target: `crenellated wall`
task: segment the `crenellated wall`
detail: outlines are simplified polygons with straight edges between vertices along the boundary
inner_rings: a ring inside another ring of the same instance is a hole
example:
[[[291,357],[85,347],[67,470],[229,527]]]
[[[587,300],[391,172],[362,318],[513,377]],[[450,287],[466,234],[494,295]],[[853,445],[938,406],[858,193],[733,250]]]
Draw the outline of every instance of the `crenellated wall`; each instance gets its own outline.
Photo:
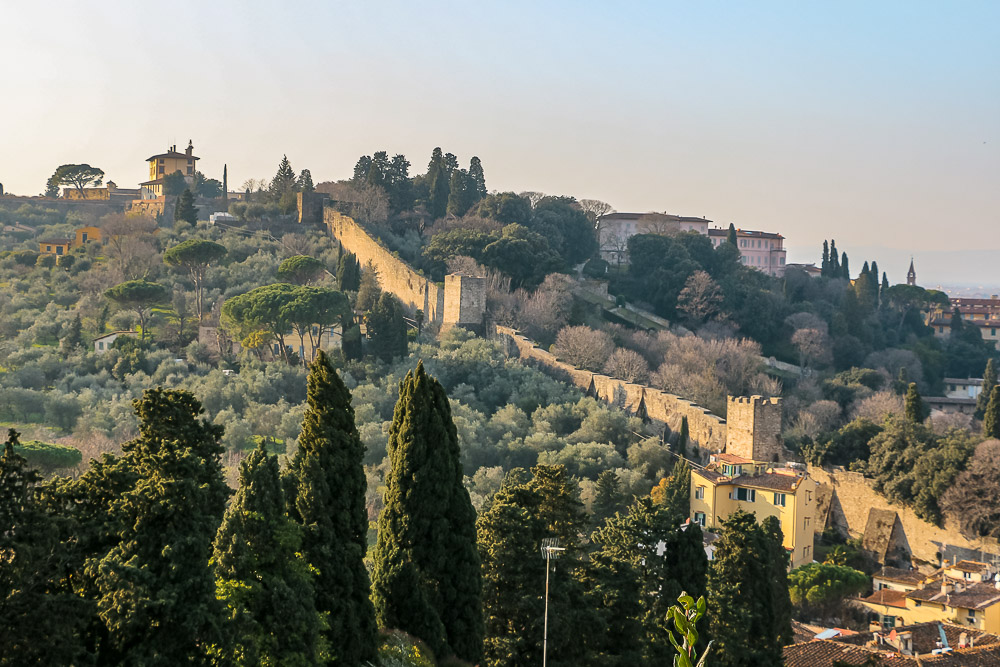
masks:
[[[411,316],[418,309],[422,310],[426,323],[441,323],[444,312],[444,289],[419,274],[368,234],[356,221],[328,206],[323,209],[323,223],[346,250],[356,255],[362,266],[371,261],[378,269],[380,287],[398,297]]]
[[[560,361],[556,357],[513,329],[506,327],[496,326],[497,334],[513,342],[521,357],[557,379],[574,384],[596,398],[630,413],[667,426],[672,431],[679,431],[683,417],[687,417],[690,442],[709,452],[719,452],[723,450],[726,440],[726,421],[702,407],[675,395],[653,388],[582,370]]]

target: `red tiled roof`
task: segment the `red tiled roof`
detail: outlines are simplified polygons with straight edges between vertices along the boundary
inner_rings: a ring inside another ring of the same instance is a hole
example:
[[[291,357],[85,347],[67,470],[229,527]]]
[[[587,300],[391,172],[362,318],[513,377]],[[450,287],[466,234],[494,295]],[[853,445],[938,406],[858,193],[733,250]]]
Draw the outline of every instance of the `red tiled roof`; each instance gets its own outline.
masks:
[[[50,239],[48,240],[42,240],[38,243],[48,244],[59,245],[64,245],[72,243],[72,239]]]
[[[897,666],[908,666],[917,664],[914,660],[895,654],[890,654],[833,640],[814,640],[808,642],[786,646],[783,650],[784,661],[785,667],[831,667],[836,663],[851,665],[866,665],[875,655],[884,658],[881,664]]]
[[[889,589],[882,589],[865,598],[861,598],[863,602],[894,607],[904,609],[906,608],[905,599],[906,601],[906,593]]]
[[[188,159],[198,160],[199,158],[192,155],[187,155],[187,154],[174,151],[168,151],[168,152],[151,156],[146,161],[150,161],[161,158]]]
[[[965,609],[983,609],[1000,603],[1000,591],[992,585],[978,582],[966,585],[959,584],[950,592],[942,592],[940,582],[935,582],[907,594],[907,598],[927,602]]]
[[[717,461],[726,463],[745,464],[751,464],[754,462],[750,459],[745,459],[745,458],[722,452],[724,453],[713,454],[712,457]]]
[[[927,577],[918,571],[885,566],[878,572],[873,575],[874,578],[920,586]]]

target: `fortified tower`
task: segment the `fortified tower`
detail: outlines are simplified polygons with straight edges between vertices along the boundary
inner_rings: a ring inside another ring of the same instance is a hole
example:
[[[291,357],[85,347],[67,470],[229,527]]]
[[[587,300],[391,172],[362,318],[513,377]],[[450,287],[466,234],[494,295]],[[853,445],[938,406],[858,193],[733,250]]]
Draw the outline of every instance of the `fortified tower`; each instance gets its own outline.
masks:
[[[727,421],[726,453],[755,461],[779,462],[782,458],[783,444],[781,437],[782,409],[779,397],[768,398],[758,395],[747,397],[727,396]]]
[[[458,274],[447,274],[444,280],[444,306],[443,323],[445,327],[457,325],[477,332],[482,327],[485,310],[486,294],[486,278],[470,276]]]

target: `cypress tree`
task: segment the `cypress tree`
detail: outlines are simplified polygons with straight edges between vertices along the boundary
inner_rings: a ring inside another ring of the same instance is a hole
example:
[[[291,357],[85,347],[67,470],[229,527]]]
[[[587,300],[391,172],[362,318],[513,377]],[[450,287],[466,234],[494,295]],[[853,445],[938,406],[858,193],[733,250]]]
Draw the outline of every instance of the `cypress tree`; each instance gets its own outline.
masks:
[[[738,241],[737,232],[733,223],[730,223],[727,234],[727,242],[729,243],[734,247],[738,247]]]
[[[221,614],[209,561],[214,537],[222,517],[229,491],[224,481],[220,459],[223,450],[219,442],[223,429],[197,418],[203,411],[200,403],[187,391],[157,389],[147,390],[133,404],[139,420],[139,437],[122,445],[122,464],[131,472],[135,484],[112,500],[107,511],[120,528],[114,545],[107,554],[88,563],[85,570],[95,575],[98,611],[108,630],[107,653],[125,657],[133,664],[185,664],[205,661],[207,648],[218,643],[217,630]]]
[[[689,429],[687,417],[683,415],[681,422],[676,450],[679,455],[686,458],[687,452],[687,446],[689,438]]]
[[[877,262],[873,260],[871,264],[870,278],[872,283],[872,288],[874,296],[875,296],[876,304],[878,304],[880,300],[879,272]]]
[[[228,177],[227,164],[224,164],[224,167],[222,183],[222,197],[224,202],[228,201]]]
[[[845,250],[841,256],[841,263],[840,267],[841,271],[841,277],[847,280],[851,280],[851,276],[848,257]]]
[[[780,646],[792,643],[793,636],[791,627],[792,607],[788,586],[789,555],[783,545],[783,534],[779,520],[774,516],[769,516],[761,523],[762,553],[768,570],[767,579],[770,589],[771,601],[772,636],[776,638]]]
[[[79,313],[77,313],[67,329],[66,335],[60,341],[60,350],[65,358],[82,345],[82,322]]]
[[[422,362],[401,381],[388,443],[391,468],[386,477],[385,506],[379,518],[377,543],[374,556],[373,593],[378,622],[383,627],[401,629],[425,641],[440,658],[451,654],[473,663],[481,658],[483,642],[480,559],[476,549],[476,513],[464,485],[458,441],[447,397],[439,382],[427,374]]]
[[[426,177],[426,181],[430,189],[428,208],[433,220],[445,216],[450,190],[451,171],[446,164],[441,148],[437,147],[433,150]]]
[[[821,276],[829,276],[830,263],[829,245],[827,240],[824,240],[823,243],[822,257],[821,270]]]
[[[338,261],[336,276],[341,291],[357,291],[360,286],[361,275],[359,262],[353,253],[344,253],[342,252]]]
[[[364,448],[357,431],[349,392],[321,349],[310,367],[307,383],[307,408],[297,446],[285,479],[289,515],[303,528],[303,553],[310,564],[319,570],[315,582],[317,610],[329,614],[328,637],[330,648],[339,663],[352,665],[375,658],[376,630],[374,611],[370,598],[370,583],[364,560],[367,544],[368,521],[365,503],[366,481],[362,463]]]
[[[980,419],[984,418],[986,408],[991,396],[992,389],[997,385],[997,372],[995,364],[995,359],[991,357],[986,364],[982,380],[981,390],[977,400],[975,418]]]
[[[830,246],[830,252],[829,275],[834,278],[838,278],[841,277],[841,272],[839,259],[839,255],[836,248],[835,240],[831,239]]]
[[[480,159],[476,155],[471,158],[468,173],[473,185],[472,189],[474,194],[473,200],[473,204],[485,197],[488,193],[485,180],[484,171]]]
[[[922,423],[926,417],[925,407],[921,397],[917,389],[916,383],[910,383],[905,396],[905,418],[909,421],[916,424]]]
[[[883,290],[888,289],[890,286],[889,282],[887,278],[887,274],[884,272],[882,273],[882,277],[881,290]]]
[[[605,470],[600,473],[596,482],[596,490],[593,504],[592,525],[599,527],[621,507],[623,497],[620,486],[620,481],[617,474],[614,470]]]
[[[865,276],[869,275],[870,270],[868,261],[866,260],[863,265],[863,266],[859,275],[865,275]]]
[[[983,428],[984,436],[988,438],[1000,438],[1000,386],[994,386],[990,393],[990,398],[985,409],[983,424]]]
[[[267,455],[263,443],[240,464],[239,488],[215,538],[213,562],[220,599],[226,607],[231,638],[218,652],[218,657],[229,664],[252,666],[258,665],[315,664],[320,661],[321,617],[316,610],[310,566],[300,552],[301,530],[286,514],[277,457]]]
[[[778,597],[772,586],[788,580],[783,570],[778,583],[770,580],[775,568],[769,561],[775,547],[769,543],[773,538],[758,525],[753,515],[738,509],[723,524],[722,535],[716,543],[715,557],[710,568],[707,597],[709,605],[710,633],[715,643],[712,648],[711,663],[723,667],[751,667],[782,664],[783,628],[779,628],[775,618],[775,601]]]
[[[405,356],[407,352],[407,335],[406,324],[401,304],[396,297],[389,293],[382,293],[366,316],[367,332],[370,341],[369,346],[371,354],[387,362],[395,358]]]
[[[175,209],[175,220],[188,222],[193,225],[197,223],[197,210],[194,204],[194,197],[189,188],[185,190],[180,196]]]

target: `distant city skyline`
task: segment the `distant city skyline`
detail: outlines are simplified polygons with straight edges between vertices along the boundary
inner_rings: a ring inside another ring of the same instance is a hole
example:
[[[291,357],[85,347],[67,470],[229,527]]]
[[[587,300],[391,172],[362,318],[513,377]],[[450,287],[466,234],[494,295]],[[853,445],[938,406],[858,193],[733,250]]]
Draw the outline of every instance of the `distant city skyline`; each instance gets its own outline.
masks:
[[[99,167],[122,188],[146,180],[145,157],[192,139],[205,175],[219,179],[227,162],[230,186],[273,175],[284,153],[297,171],[309,167],[316,182],[348,178],[358,156],[380,150],[407,155],[413,175],[423,172],[435,145],[456,154],[464,166],[473,154],[482,158],[489,189],[542,192],[605,200],[619,211],[658,211],[707,217],[716,223],[783,233],[791,261],[816,261],[822,240],[833,237],[850,255],[855,272],[872,257],[898,281],[913,253],[921,283],[977,283],[998,275],[988,251],[1000,251],[1000,76],[1000,2],[854,2],[823,4],[562,3],[295,3],[294,11],[266,2],[178,2],[165,6],[110,1],[97,5],[20,3],[5,9],[0,34],[7,98],[0,108],[0,181],[8,192],[38,195],[58,164],[84,162]],[[880,247],[886,256],[861,256]]]

